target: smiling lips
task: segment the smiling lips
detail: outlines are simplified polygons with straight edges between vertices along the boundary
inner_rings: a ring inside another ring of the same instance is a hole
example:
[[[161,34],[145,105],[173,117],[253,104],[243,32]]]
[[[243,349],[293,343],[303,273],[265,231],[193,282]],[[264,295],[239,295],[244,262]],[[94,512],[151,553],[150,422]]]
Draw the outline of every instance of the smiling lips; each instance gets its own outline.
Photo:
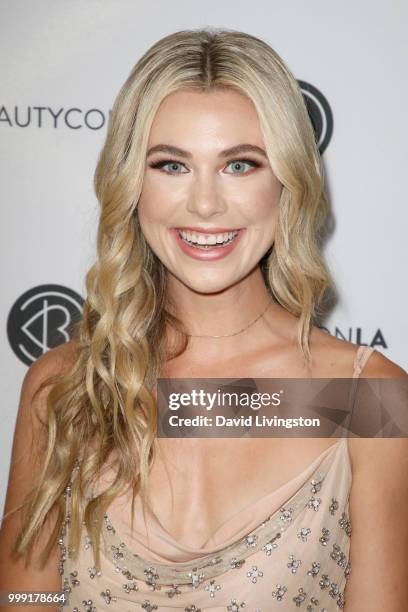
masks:
[[[195,259],[204,260],[215,260],[223,258],[231,252],[235,247],[244,231],[243,229],[231,229],[217,228],[209,229],[204,232],[198,228],[173,228],[171,231],[176,239],[183,252]]]
[[[238,235],[238,231],[234,231],[219,233],[208,233],[208,234],[192,232],[192,231],[179,230],[182,239],[186,241],[191,244],[204,246],[207,247],[211,245],[225,245],[232,241],[232,239]]]

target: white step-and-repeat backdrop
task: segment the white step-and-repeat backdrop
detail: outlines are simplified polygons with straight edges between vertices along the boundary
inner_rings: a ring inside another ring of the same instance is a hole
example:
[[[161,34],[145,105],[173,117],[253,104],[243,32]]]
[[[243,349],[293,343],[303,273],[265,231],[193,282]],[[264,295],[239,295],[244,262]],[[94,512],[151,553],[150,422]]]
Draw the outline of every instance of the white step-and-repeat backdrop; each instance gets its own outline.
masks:
[[[119,88],[142,53],[159,38],[176,30],[212,26],[241,30],[263,38],[278,51],[301,84],[323,156],[334,225],[326,247],[326,257],[337,284],[340,298],[324,325],[328,332],[355,343],[372,345],[406,369],[408,365],[406,310],[408,292],[406,280],[408,215],[407,178],[408,39],[406,32],[408,5],[404,0],[358,0],[350,2],[254,0],[208,0],[204,2],[151,0],[0,0],[0,133],[2,288],[1,299],[2,340],[0,346],[2,411],[0,485],[0,506],[3,510],[13,433],[22,379],[29,364],[49,348],[68,339],[69,322],[80,313],[84,289],[84,275],[93,261],[98,209],[92,183],[97,156],[104,139],[109,112]]]

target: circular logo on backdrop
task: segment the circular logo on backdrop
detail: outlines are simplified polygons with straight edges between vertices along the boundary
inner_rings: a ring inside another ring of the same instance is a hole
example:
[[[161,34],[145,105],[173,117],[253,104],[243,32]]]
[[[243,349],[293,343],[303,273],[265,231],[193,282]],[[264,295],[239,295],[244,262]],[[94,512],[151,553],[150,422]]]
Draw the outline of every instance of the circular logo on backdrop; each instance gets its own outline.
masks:
[[[331,139],[333,131],[333,115],[329,103],[322,93],[314,86],[304,81],[298,80],[314,130],[319,150],[321,154],[325,151]]]
[[[35,287],[21,295],[13,305],[9,314],[7,325],[7,331],[9,342],[14,352],[26,365],[30,365],[40,356],[51,348],[70,340],[73,324],[80,319],[82,312],[83,298],[71,289],[60,285],[47,284]]]

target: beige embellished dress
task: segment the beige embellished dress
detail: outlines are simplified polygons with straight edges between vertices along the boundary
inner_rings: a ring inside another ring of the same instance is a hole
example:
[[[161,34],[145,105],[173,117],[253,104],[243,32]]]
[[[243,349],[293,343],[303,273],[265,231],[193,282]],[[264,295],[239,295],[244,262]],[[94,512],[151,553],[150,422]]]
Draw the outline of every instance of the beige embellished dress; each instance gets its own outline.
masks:
[[[60,539],[60,561],[61,585],[69,600],[62,610],[93,612],[98,610],[130,612],[140,610],[146,612],[180,610],[187,612],[211,611],[250,612],[286,611],[298,609],[308,612],[330,612],[344,608],[344,591],[351,568],[349,557],[351,526],[348,514],[348,505],[352,476],[347,438],[340,438],[316,458],[302,473],[233,516],[217,530],[205,546],[198,549],[178,543],[153,516],[147,512],[148,521],[136,525],[133,532],[117,508],[106,514],[101,541],[101,573],[96,572],[92,554],[92,544],[84,528],[78,562],[71,558],[67,540],[70,522],[70,484],[66,492],[66,516]],[[356,354],[353,377],[357,378],[374,348],[360,346]],[[142,515],[139,497],[135,500],[137,517]]]

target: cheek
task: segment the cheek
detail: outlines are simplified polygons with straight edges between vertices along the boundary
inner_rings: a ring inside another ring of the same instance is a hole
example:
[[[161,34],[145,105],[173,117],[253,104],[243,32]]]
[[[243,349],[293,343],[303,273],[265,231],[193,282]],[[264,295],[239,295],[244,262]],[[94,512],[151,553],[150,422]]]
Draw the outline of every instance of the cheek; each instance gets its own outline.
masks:
[[[162,178],[157,176],[151,177],[148,172],[144,179],[142,191],[139,198],[138,207],[138,213],[141,224],[151,222],[151,223],[169,225],[174,217],[183,205],[187,197],[186,188],[176,184],[176,179],[173,184],[167,177]]]
[[[244,216],[247,220],[248,224],[252,226],[258,231],[265,233],[269,228],[273,229],[276,223],[279,207],[279,203],[281,191],[281,185],[275,181],[268,180],[256,185],[250,193],[246,193],[245,203],[243,203],[242,210]]]
[[[260,186],[260,189],[258,201],[263,203],[261,214],[274,216],[278,209],[282,187],[281,183],[274,177],[270,177],[265,183]]]
[[[137,208],[138,210],[138,218],[141,230],[142,233],[146,241],[154,252],[159,255],[158,251],[160,240],[158,232],[158,227],[160,227],[160,219],[157,215],[157,208],[149,198],[144,197],[139,199]]]
[[[143,185],[142,191],[139,198],[138,207],[138,214],[141,224],[147,221],[151,221],[155,219],[160,211],[160,207],[156,204],[161,202],[160,193],[157,189],[152,188],[152,186],[149,181],[145,179]]]
[[[168,189],[166,190],[156,182],[145,180],[142,189],[137,206],[137,213],[140,226],[144,237],[151,249],[162,262],[168,258],[170,239],[168,232],[168,228],[172,207],[169,197]]]

